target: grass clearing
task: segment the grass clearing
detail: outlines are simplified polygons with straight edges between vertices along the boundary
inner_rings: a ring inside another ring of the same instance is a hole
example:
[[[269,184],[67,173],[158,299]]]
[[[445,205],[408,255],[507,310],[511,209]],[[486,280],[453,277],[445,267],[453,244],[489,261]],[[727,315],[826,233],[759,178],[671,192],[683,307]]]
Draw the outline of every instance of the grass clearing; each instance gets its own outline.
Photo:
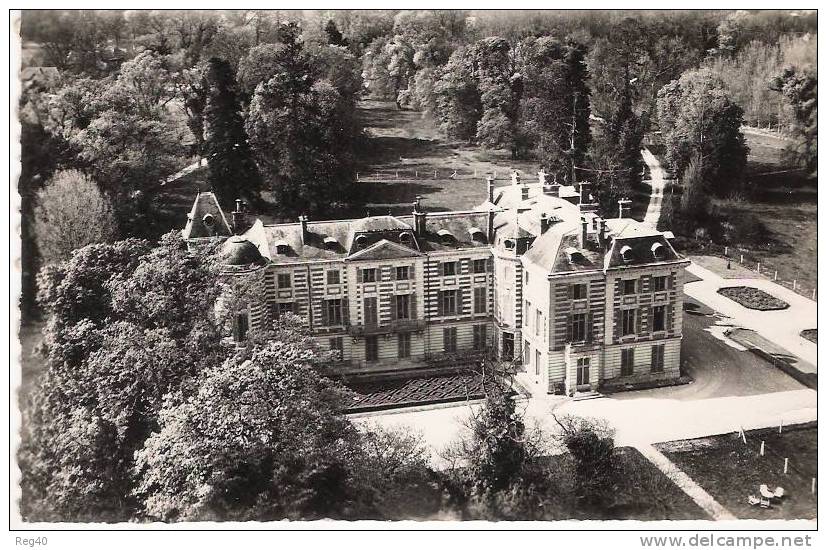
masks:
[[[811,492],[812,479],[817,476],[817,425],[809,425],[785,427],[780,435],[777,428],[747,431],[745,445],[739,434],[727,434],[699,439],[666,443],[656,445],[664,454],[727,509],[740,519],[816,519],[817,494]],[[785,497],[768,509],[748,505],[748,495],[758,495],[761,483],[773,488],[780,485],[785,491]],[[788,473],[784,474],[784,458],[790,458]],[[760,455],[761,441],[765,441],[765,455]]]

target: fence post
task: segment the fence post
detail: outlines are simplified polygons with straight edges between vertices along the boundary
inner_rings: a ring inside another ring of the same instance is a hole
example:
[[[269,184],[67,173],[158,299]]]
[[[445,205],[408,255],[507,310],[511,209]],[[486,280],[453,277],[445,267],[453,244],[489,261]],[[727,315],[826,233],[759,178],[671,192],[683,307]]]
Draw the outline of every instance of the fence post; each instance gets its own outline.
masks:
[[[814,302],[816,299],[816,288],[814,288],[812,294],[812,298]]]
[[[359,172],[356,172],[356,180],[359,181],[360,179]]]
[[[743,254],[741,254],[740,257],[740,262],[738,263],[743,264],[743,260],[744,260]]]
[[[760,262],[758,262],[757,267],[757,273],[760,274],[760,266],[761,266]]]
[[[761,442],[760,451],[760,456],[764,456],[765,452],[765,441],[762,440]]]
[[[418,178],[418,171],[419,170],[415,171],[415,178],[419,179]]]
[[[437,170],[434,170],[434,179],[437,179]]]
[[[778,274],[777,270],[775,270],[774,275],[774,276],[773,280],[776,281],[777,279]]]
[[[395,173],[395,178],[397,179],[399,178],[399,174],[398,169]]]
[[[789,460],[790,459],[786,458],[784,460],[784,474],[787,474],[788,472],[788,468]]]
[[[797,280],[794,279],[793,284],[793,289],[795,292],[797,285]]]
[[[779,434],[782,433],[783,423],[783,418],[782,418],[779,425]]]
[[[728,246],[725,246],[724,255],[727,256],[728,256]]]
[[[811,493],[814,494],[815,494],[816,486],[816,478],[814,477],[812,478],[811,487]]]

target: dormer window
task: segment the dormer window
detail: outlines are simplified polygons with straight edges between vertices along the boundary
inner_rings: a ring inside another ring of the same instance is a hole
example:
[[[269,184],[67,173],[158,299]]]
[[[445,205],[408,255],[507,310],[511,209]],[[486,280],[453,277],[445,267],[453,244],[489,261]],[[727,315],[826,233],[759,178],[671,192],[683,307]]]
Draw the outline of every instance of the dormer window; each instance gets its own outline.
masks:
[[[451,244],[455,239],[452,233],[445,229],[440,229],[437,233],[440,239],[443,244]]]
[[[513,250],[515,247],[515,242],[511,239],[506,239],[504,242],[504,247],[508,250]]]
[[[565,249],[565,253],[570,264],[574,262],[578,259],[578,256],[582,256],[581,251],[574,247],[568,247]]]
[[[630,246],[625,245],[620,248],[620,255],[623,261],[627,263],[631,262],[633,258],[632,250]]]
[[[665,247],[661,243],[657,242],[652,245],[651,249],[654,259],[659,260],[664,259],[665,255]]]
[[[485,233],[480,229],[476,227],[469,228],[469,233],[473,241],[483,242],[482,243],[486,242]]]
[[[404,245],[409,246],[411,246],[413,242],[413,239],[411,234],[407,232],[403,232],[399,234],[399,242]]]
[[[355,243],[358,249],[364,249],[367,245],[367,237],[364,235],[360,235],[355,239]]]
[[[335,238],[328,236],[324,237],[324,242],[325,248],[330,249],[334,249],[338,246],[338,242]]]
[[[203,216],[202,221],[204,225],[207,229],[212,230],[214,227],[215,223],[215,219],[213,215],[208,213]]]
[[[283,241],[279,241],[275,243],[276,253],[279,255],[286,255],[289,251],[289,247],[287,243]]]

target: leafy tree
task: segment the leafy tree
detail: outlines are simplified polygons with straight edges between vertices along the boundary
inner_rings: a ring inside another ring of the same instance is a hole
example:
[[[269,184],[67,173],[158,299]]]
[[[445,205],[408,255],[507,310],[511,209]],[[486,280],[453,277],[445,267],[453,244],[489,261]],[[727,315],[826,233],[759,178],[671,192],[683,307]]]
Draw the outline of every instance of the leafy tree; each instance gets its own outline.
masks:
[[[743,124],[743,111],[732,100],[722,82],[707,69],[701,69],[683,74],[680,79],[665,86],[658,92],[658,117],[666,147],[666,159],[676,172],[683,173],[693,156],[698,156],[707,191],[720,195],[725,195],[738,188],[742,180],[748,149],[740,129]]]
[[[476,84],[473,62],[467,49],[458,49],[451,56],[444,68],[440,79],[434,87],[434,93],[436,97],[437,112],[442,126],[449,138],[470,141],[476,137],[477,126],[482,116],[482,104],[479,90]]]
[[[313,356],[303,347],[272,341],[243,360],[230,359],[222,366],[205,371],[199,381],[197,390],[190,395],[176,394],[162,410],[160,430],[151,436],[136,458],[136,471],[140,480],[136,491],[149,517],[165,520],[221,519],[264,520],[339,516],[344,512],[349,498],[349,461],[358,451],[358,434],[346,419],[336,414],[343,404],[344,393],[310,366]]]
[[[683,187],[683,192],[681,196],[681,214],[684,219],[691,220],[696,223],[705,220],[709,212],[709,198],[705,190],[704,171],[702,165],[702,160],[696,155],[690,162],[683,174],[681,180]]]
[[[110,201],[101,192],[96,183],[87,176],[76,170],[65,170],[56,173],[43,190],[38,193],[38,205],[35,210],[35,232],[39,251],[45,262],[58,262],[69,258],[72,251],[89,244],[112,241],[116,234],[116,222]]]
[[[209,168],[208,181],[222,204],[231,204],[234,199],[242,197],[250,201],[256,200],[263,183],[254,159],[248,140],[236,91],[236,83],[229,62],[212,57],[208,63],[208,74],[209,90],[204,111],[205,133],[205,151],[209,160]]]
[[[818,134],[817,123],[817,76],[813,70],[798,71],[793,68],[788,68],[772,82],[772,87],[782,93],[788,102],[793,114],[792,132],[795,143],[786,150],[788,159],[793,163],[805,168],[810,174],[817,174],[817,138]]]
[[[513,160],[518,157],[524,145],[520,122],[520,103],[523,90],[522,75],[517,72],[509,43],[503,39],[495,37],[478,41],[474,47],[476,58],[478,86],[480,91],[480,98],[483,108],[483,114],[477,126],[477,141],[486,146],[494,148],[505,147],[510,150]]]

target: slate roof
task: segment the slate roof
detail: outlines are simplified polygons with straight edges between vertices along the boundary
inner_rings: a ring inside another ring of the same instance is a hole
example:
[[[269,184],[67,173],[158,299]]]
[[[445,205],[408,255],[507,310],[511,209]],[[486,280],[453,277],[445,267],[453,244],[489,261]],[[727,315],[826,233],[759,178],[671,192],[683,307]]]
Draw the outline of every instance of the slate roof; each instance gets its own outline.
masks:
[[[183,238],[186,239],[221,236],[226,237],[232,235],[231,229],[214,193],[210,192],[202,192],[197,195],[192,208],[187,217],[187,223],[182,233]],[[203,219],[209,214],[214,222],[210,228]]]

